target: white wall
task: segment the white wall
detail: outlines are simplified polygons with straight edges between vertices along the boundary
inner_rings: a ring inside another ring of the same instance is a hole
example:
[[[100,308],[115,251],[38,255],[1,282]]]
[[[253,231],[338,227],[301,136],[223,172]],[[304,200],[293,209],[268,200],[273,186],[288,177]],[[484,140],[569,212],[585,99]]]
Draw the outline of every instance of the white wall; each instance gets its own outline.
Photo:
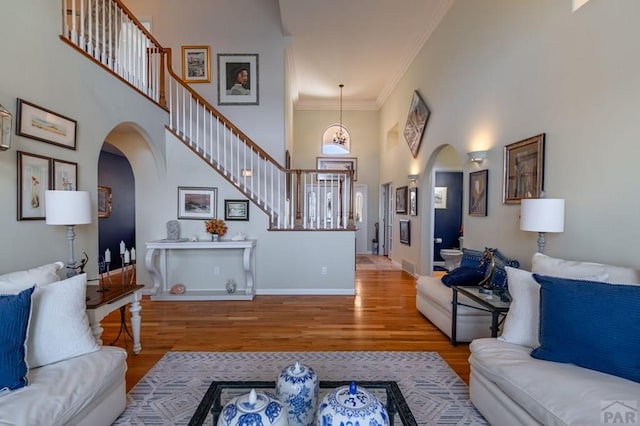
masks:
[[[546,133],[545,188],[547,197],[566,198],[566,224],[564,234],[548,234],[546,254],[639,267],[637,244],[640,239],[640,199],[637,195],[637,160],[640,156],[640,136],[638,100],[640,96],[640,56],[635,55],[640,32],[636,17],[640,16],[640,2],[629,0],[589,2],[573,14],[567,2],[552,0],[517,2],[506,0],[456,1],[381,109],[378,139],[381,145],[380,182],[393,181],[398,187],[406,183],[406,175],[416,166],[422,174],[433,166],[432,154],[443,144],[451,144],[463,158],[468,151],[490,149],[489,157],[480,168],[465,162],[465,188],[469,172],[485,168],[489,169],[488,218],[464,216],[466,248],[499,247],[505,254],[519,259],[526,268],[536,247],[536,234],[519,231],[519,205],[502,205],[503,146],[542,132]],[[403,128],[413,90],[419,90],[432,112],[418,158],[413,160],[402,136],[396,146],[387,145],[387,133],[397,125]],[[421,216],[423,227],[430,226],[430,218]]]

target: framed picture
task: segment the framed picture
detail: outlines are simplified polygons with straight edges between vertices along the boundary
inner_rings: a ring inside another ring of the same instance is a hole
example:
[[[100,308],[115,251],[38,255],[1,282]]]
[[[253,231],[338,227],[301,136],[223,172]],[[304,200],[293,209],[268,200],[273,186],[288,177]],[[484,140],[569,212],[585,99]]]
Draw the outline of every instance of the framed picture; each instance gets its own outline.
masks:
[[[408,189],[407,185],[396,189],[395,198],[395,205],[396,203],[395,209],[396,213],[405,214],[407,213],[407,203]]]
[[[487,199],[488,177],[488,170],[479,171],[470,173],[469,178],[469,215],[481,217],[487,216]]]
[[[52,178],[53,182],[52,189],[57,190],[71,190],[75,191],[78,187],[77,183],[78,179],[77,170],[77,163],[56,159],[52,159]]]
[[[225,200],[225,220],[234,221],[232,220],[243,221],[249,221],[249,200]]]
[[[427,123],[430,116],[430,111],[426,104],[418,92],[419,91],[414,91],[404,131],[404,136],[407,142],[413,157],[416,157],[421,143],[422,137],[426,128]]]
[[[217,188],[209,187],[178,187],[178,219],[190,219],[205,220],[217,218],[216,212],[217,204]]]
[[[258,67],[258,54],[217,54],[218,78],[218,101],[219,105],[259,105]]]
[[[207,83],[211,81],[210,58],[210,46],[182,46],[182,79],[188,83]]]
[[[434,208],[437,209],[446,209],[447,207],[447,187],[435,187],[434,190]]]
[[[519,204],[521,199],[526,198],[540,198],[543,189],[544,161],[544,146],[545,134],[543,133],[506,146],[504,150],[504,171],[503,204]]]
[[[18,98],[17,111],[18,109],[17,119],[16,134],[22,136],[74,150],[76,149],[76,134],[77,122],[74,120]]]
[[[418,198],[417,187],[413,187],[409,188],[409,215],[413,216],[417,216],[418,209],[417,205],[418,201]]]
[[[400,243],[410,245],[411,243],[410,239],[411,235],[410,230],[410,220],[408,219],[401,219],[400,218],[399,223]]]
[[[338,158],[330,157],[317,157],[317,164],[316,168],[319,170],[353,170],[353,180],[357,182],[357,158],[350,158],[342,157]],[[338,175],[330,174],[320,174],[316,177],[320,180],[334,180],[339,178]]]
[[[41,220],[45,219],[45,208],[44,204],[45,200],[44,194],[49,187],[50,158],[20,151],[18,151],[18,164],[17,168],[18,174],[18,220]]]
[[[112,208],[112,192],[110,187],[98,186],[97,202],[98,214],[98,218],[107,218],[110,216]]]

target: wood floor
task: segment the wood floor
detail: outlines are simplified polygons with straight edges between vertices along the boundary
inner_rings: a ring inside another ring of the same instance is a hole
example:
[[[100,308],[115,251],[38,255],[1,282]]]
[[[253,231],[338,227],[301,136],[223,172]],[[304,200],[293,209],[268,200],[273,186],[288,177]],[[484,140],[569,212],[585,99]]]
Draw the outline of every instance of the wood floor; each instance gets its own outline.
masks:
[[[356,296],[258,296],[252,301],[204,301],[186,302],[152,301],[145,297],[142,302],[141,353],[135,356],[131,351],[131,343],[129,338],[128,353],[127,390],[131,389],[148,370],[168,351],[437,351],[467,384],[469,372],[468,360],[469,352],[467,343],[452,347],[446,337],[417,311],[415,305],[415,279],[408,273],[397,270],[363,270],[358,268],[356,272]],[[102,324],[104,329],[103,340],[110,343],[117,334],[120,324],[119,310],[106,317]],[[124,347],[124,341],[121,336],[116,345]]]

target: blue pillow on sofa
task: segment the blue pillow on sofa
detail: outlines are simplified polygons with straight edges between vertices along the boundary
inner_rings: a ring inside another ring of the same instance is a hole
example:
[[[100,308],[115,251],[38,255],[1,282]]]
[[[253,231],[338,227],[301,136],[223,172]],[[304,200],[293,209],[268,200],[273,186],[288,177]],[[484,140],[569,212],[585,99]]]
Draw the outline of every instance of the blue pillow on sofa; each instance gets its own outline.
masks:
[[[640,298],[640,286],[602,283],[598,282],[567,279],[534,274],[535,280],[541,285],[540,294],[540,321],[539,336],[540,346],[532,351],[531,356],[539,359],[564,363],[569,363],[640,382],[640,334],[637,330],[640,319],[640,310],[637,305]]]
[[[441,278],[441,282],[447,286],[455,285],[468,286],[478,285],[484,279],[484,271],[478,268],[474,268],[466,266],[461,266],[454,269]]]
[[[25,346],[31,310],[31,296],[34,290],[35,286],[14,295],[0,295],[0,394],[12,390],[18,389],[27,385],[27,375],[28,369],[25,360]]]

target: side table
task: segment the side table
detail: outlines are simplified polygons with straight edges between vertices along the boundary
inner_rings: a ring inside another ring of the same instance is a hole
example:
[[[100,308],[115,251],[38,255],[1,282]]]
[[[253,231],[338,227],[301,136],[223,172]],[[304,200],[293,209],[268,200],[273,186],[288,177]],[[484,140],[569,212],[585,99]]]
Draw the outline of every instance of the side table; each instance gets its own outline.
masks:
[[[481,293],[482,287],[474,286],[451,286],[452,292],[452,318],[451,343],[454,347],[457,343],[456,339],[457,321],[457,307],[460,305],[474,309],[483,310],[491,313],[492,317],[492,323],[490,328],[491,332],[491,337],[497,337],[500,323],[500,315],[503,321],[509,309],[510,301],[502,301],[500,297],[493,293],[487,294]],[[458,293],[462,294],[482,306],[475,306],[459,302],[458,297]]]
[[[87,303],[86,301],[87,313],[93,334],[99,344],[103,344],[101,337],[104,330],[101,326],[101,321],[110,313],[118,309],[122,309],[121,314],[121,321],[124,321],[123,311],[126,305],[130,303],[131,320],[133,344],[133,353],[137,354],[141,352],[140,334],[141,318],[139,314],[141,310],[140,299],[141,301],[143,285],[120,285],[116,284],[104,291],[98,291],[102,287],[95,285],[87,285]]]

